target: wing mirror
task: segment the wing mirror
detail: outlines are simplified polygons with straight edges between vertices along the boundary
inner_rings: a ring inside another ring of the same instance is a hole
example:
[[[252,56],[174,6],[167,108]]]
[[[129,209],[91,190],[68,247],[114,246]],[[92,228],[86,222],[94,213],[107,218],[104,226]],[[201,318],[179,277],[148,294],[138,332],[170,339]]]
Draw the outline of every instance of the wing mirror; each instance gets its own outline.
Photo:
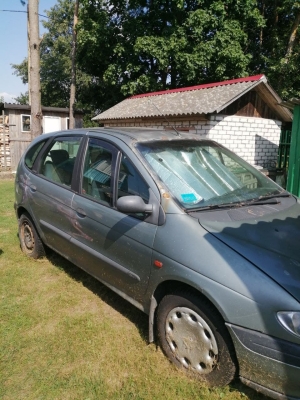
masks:
[[[153,209],[153,208],[152,204],[145,204],[143,200],[140,196],[123,196],[117,200],[117,209],[121,212],[128,214],[140,213],[144,213],[151,214]]]

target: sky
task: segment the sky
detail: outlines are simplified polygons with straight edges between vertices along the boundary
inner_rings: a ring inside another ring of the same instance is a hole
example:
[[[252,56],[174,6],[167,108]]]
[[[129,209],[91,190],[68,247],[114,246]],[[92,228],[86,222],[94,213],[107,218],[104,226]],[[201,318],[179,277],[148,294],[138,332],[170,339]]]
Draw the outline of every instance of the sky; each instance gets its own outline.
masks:
[[[28,90],[27,85],[23,84],[21,78],[13,74],[14,70],[12,69],[11,64],[20,64],[27,55],[27,4],[28,0],[26,0],[26,6],[22,5],[20,0],[0,0],[0,34],[1,38],[0,53],[0,97],[3,96],[5,102],[15,102],[13,99]],[[57,0],[39,0],[39,13],[43,14],[57,3]],[[40,17],[40,36],[43,32],[43,29],[41,21],[46,18]],[[21,12],[7,12],[2,10],[23,11]]]

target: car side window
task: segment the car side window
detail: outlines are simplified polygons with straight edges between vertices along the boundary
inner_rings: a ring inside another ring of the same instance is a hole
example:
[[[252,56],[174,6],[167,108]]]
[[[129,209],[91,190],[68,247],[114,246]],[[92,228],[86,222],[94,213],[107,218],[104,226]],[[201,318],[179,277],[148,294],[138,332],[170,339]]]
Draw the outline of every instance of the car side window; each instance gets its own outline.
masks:
[[[113,154],[109,149],[102,145],[100,141],[91,139],[89,143],[85,158],[82,183],[82,193],[107,205],[111,205],[112,197],[112,170]]]
[[[30,169],[32,169],[34,163],[40,151],[44,145],[46,141],[43,141],[39,142],[29,149],[25,156],[25,162],[26,166]]]
[[[75,138],[57,138],[51,145],[42,158],[39,171],[39,174],[45,176],[47,179],[66,186],[71,186],[71,184],[75,162],[79,147],[81,138],[77,137]]]
[[[148,186],[136,168],[128,158],[127,156],[123,154],[120,165],[118,180],[118,194],[117,198],[130,195],[136,195],[142,197],[145,203],[149,203],[149,190]]]

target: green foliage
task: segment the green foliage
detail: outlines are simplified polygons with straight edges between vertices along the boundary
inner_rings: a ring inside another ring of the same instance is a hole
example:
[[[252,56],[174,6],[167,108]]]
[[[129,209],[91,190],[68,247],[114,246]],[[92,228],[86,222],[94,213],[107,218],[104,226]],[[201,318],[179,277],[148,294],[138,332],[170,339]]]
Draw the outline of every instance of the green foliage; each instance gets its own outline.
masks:
[[[79,33],[80,51],[79,62],[88,73],[103,78],[104,85],[111,85],[124,96],[144,91],[173,88],[243,76],[247,75],[252,54],[247,51],[248,43],[248,32],[254,29],[258,29],[265,23],[254,0],[239,2],[232,0],[223,1],[159,0],[137,2],[133,0],[126,2],[116,0],[101,4],[97,1],[83,0]],[[99,53],[102,57],[100,63]]]
[[[28,91],[24,93],[22,93],[17,97],[13,99],[19,104],[22,105],[28,105],[29,103],[29,95]]]
[[[285,98],[295,96],[300,98],[300,44],[299,40],[300,0],[135,0],[80,0],[78,34],[76,107],[91,110],[89,117],[114,105],[129,95],[223,80],[261,73],[265,73],[273,87]],[[74,0],[58,0],[57,4],[47,12],[49,19],[43,22],[48,31],[44,36],[41,45],[41,80],[43,105],[68,107],[71,72],[71,44]],[[19,77],[27,83],[27,63],[25,59],[21,64],[12,66]],[[292,30],[295,34],[295,40],[290,41]]]

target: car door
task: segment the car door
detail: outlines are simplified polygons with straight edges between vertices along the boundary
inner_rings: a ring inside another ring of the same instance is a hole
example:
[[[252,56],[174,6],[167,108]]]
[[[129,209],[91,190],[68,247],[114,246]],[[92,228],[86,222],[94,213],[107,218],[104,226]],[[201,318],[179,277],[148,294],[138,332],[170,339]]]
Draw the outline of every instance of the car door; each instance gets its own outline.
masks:
[[[72,250],[72,244],[70,243],[73,220],[74,222],[73,210],[71,206],[74,194],[71,189],[72,180],[74,177],[74,168],[82,136],[74,135],[75,136],[55,137],[38,159],[35,168],[35,173],[31,175],[29,192],[32,199],[28,204],[30,203],[32,208],[31,213],[46,245],[68,258]]]
[[[76,242],[77,251],[74,255],[81,267],[102,281],[116,290],[126,294],[137,301],[141,301],[142,295],[146,290],[151,270],[152,256],[152,248],[157,228],[157,224],[147,222],[145,215],[127,215],[118,211],[115,206],[117,198],[126,195],[140,195],[147,203],[150,198],[151,189],[134,164],[126,154],[111,144],[99,139],[90,138],[87,147],[82,176],[80,194],[75,195],[71,206],[76,214],[72,241]]]

